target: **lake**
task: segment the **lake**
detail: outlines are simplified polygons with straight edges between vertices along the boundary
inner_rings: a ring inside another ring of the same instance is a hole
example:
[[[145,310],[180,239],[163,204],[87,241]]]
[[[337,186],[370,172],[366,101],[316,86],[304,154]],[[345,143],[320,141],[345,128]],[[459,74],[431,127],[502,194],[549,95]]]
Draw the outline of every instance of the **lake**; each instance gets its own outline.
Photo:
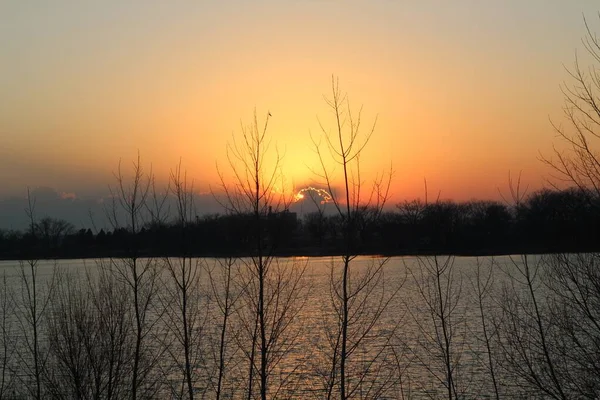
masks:
[[[250,380],[255,392],[259,386],[260,334],[257,313],[259,288],[251,259],[234,260],[194,259],[183,265],[179,259],[138,260],[135,268],[146,271],[139,279],[138,304],[146,307],[141,319],[133,308],[131,265],[119,259],[40,261],[35,264],[37,309],[32,309],[31,265],[26,262],[0,261],[0,271],[5,277],[0,304],[2,315],[1,391],[3,398],[32,396],[35,382],[48,397],[101,394],[100,398],[121,398],[129,393],[137,325],[141,327],[140,365],[145,368],[138,379],[141,397],[180,398],[189,394],[185,376],[190,378],[196,398],[246,398]],[[556,369],[577,368],[563,354],[565,343],[554,335],[561,329],[548,305],[556,305],[549,279],[555,279],[552,256],[444,257],[356,257],[349,265],[346,382],[348,398],[496,398],[496,394],[510,398],[551,397],[553,390],[579,390],[554,378],[547,365],[556,365]],[[339,398],[341,320],[342,266],[341,257],[271,258],[262,290],[264,294],[264,318],[269,398]],[[540,356],[536,327],[541,323],[543,334],[547,357]],[[33,320],[38,327],[38,371],[33,353]],[[534,380],[549,381],[547,394]],[[531,362],[530,372],[520,370],[521,361]],[[181,295],[182,282],[189,286],[186,296]],[[250,359],[254,358],[256,366],[250,374]],[[186,304],[185,325],[181,308]]]

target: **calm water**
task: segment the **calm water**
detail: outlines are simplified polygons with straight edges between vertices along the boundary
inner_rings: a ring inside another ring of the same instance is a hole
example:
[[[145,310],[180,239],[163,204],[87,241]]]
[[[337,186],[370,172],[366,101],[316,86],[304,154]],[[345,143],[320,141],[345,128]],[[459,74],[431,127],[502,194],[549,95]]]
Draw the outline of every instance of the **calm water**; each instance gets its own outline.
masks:
[[[444,395],[445,359],[439,344],[445,339],[439,317],[443,313],[447,319],[446,336],[451,340],[451,355],[457,387],[466,398],[487,398],[491,393],[491,384],[487,370],[487,356],[476,289],[478,276],[483,283],[492,269],[494,278],[482,304],[490,325],[495,313],[502,286],[512,281],[513,270],[522,263],[518,256],[489,258],[456,257],[440,277],[440,285],[433,279],[434,260],[408,257],[395,257],[385,260],[375,257],[359,257],[351,262],[351,289],[362,288],[352,300],[350,307],[350,344],[357,344],[348,362],[350,381],[355,397],[400,398],[437,398]],[[338,325],[332,294],[336,289],[335,282],[341,277],[340,258],[280,258],[273,261],[283,277],[286,271],[307,269],[295,289],[298,296],[291,301],[287,313],[295,317],[283,320],[285,326],[272,355],[277,361],[269,372],[272,388],[280,388],[278,396],[284,398],[323,398]],[[224,293],[217,259],[200,259],[195,265],[200,275],[197,300],[198,316],[197,387],[199,393],[215,382],[216,351],[222,318],[216,298]],[[237,283],[231,287],[237,301],[228,323],[226,356],[227,367],[223,382],[224,392],[228,398],[238,398],[242,395],[248,370],[249,333],[253,314],[250,310],[252,302],[248,281],[247,266],[238,260],[232,270]],[[165,302],[170,275],[164,270],[155,289],[153,315],[155,332],[153,346],[161,347],[175,322]],[[80,278],[97,276],[97,260],[62,260],[57,262],[39,261],[38,268],[40,282],[49,282],[56,268]],[[178,366],[176,346],[172,344],[171,357],[165,352],[160,362],[164,380],[175,390],[182,386],[176,370]],[[19,262],[3,261],[0,265],[0,272],[7,276],[8,286],[13,288],[15,302],[22,302]],[[267,290],[268,304],[268,322],[275,326],[284,307],[286,296],[276,296],[277,290]],[[370,281],[361,280],[370,269],[382,264],[381,275]],[[293,292],[289,287],[279,285],[279,290],[286,293]],[[438,265],[443,267],[446,257],[438,257]],[[85,286],[83,280],[68,283]],[[156,260],[160,266],[165,260]],[[379,309],[382,313],[374,320]]]

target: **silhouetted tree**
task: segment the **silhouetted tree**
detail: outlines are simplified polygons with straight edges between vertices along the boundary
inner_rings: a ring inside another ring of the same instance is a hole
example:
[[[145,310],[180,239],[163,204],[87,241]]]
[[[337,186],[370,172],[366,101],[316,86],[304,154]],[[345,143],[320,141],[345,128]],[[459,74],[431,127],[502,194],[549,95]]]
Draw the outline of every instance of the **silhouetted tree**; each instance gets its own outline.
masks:
[[[155,309],[156,292],[158,285],[159,266],[154,258],[142,258],[141,245],[139,235],[145,223],[149,218],[150,197],[154,197],[152,172],[146,173],[141,164],[140,154],[132,166],[132,174],[129,180],[124,176],[120,163],[116,175],[116,186],[110,188],[112,202],[107,209],[107,214],[114,229],[113,238],[124,244],[124,257],[119,259],[111,259],[108,266],[120,284],[125,285],[131,291],[131,313],[134,323],[134,349],[132,361],[130,387],[132,399],[155,397],[161,382],[153,377],[161,352],[150,346],[151,333],[160,314]]]
[[[380,351],[369,355],[369,362],[361,364],[359,354],[369,348],[365,339],[372,336],[372,331],[398,289],[394,287],[389,293],[378,286],[383,284],[383,270],[386,260],[375,261],[361,271],[354,270],[351,265],[358,253],[361,229],[373,220],[377,219],[388,198],[391,175],[376,177],[369,195],[365,195],[360,172],[360,156],[375,130],[375,123],[364,133],[361,126],[361,110],[354,116],[346,96],[340,91],[338,81],[332,76],[332,97],[325,100],[332,111],[335,121],[332,134],[321,125],[325,150],[314,137],[313,142],[321,164],[320,177],[331,196],[331,200],[339,220],[343,244],[341,250],[341,262],[337,269],[333,259],[330,274],[330,304],[333,320],[325,322],[326,330],[325,335],[329,348],[325,354],[330,370],[322,373],[328,399],[338,397],[343,400],[351,397],[378,398],[386,392],[390,381],[380,362],[385,358],[389,337],[382,337]],[[342,170],[341,191],[337,192],[331,170],[327,167],[326,156],[330,157]]]
[[[202,299],[207,297],[200,288],[200,279],[201,267],[198,260],[191,257],[191,226],[195,212],[193,200],[193,187],[187,178],[187,174],[181,170],[181,162],[171,173],[171,190],[176,202],[175,234],[178,238],[179,246],[179,256],[175,258],[165,257],[164,262],[168,276],[165,280],[162,296],[162,305],[164,309],[163,317],[167,332],[167,348],[179,379],[175,379],[171,390],[172,394],[178,398],[194,399],[196,393],[203,395],[197,384],[198,376],[202,368],[201,341],[203,337],[203,328],[206,311],[202,311]]]
[[[545,163],[551,167],[560,181],[575,185],[584,192],[593,193],[596,197],[600,197],[600,160],[598,150],[598,140],[600,140],[600,48],[600,39],[592,29],[584,17],[587,36],[582,40],[590,63],[587,67],[580,64],[580,60],[577,56],[573,67],[570,71],[571,82],[562,86],[562,91],[565,99],[564,112],[567,122],[567,128],[561,124],[553,124],[556,132],[566,147],[565,149],[555,148],[552,156],[542,158]]]
[[[40,272],[39,259],[34,256],[39,253],[39,241],[37,228],[37,220],[35,214],[35,200],[28,191],[28,206],[26,212],[29,222],[29,229],[27,233],[28,258],[19,262],[20,298],[18,304],[17,320],[21,341],[16,348],[21,371],[24,371],[18,376],[23,379],[22,384],[26,389],[29,396],[39,400],[45,397],[45,389],[43,385],[43,378],[45,371],[48,353],[43,328],[46,316],[45,312],[50,300],[54,284],[54,270],[49,278],[44,280],[40,278]]]
[[[41,241],[46,248],[47,254],[51,254],[55,253],[66,237],[74,232],[74,226],[68,222],[64,220],[49,217],[45,217],[37,221],[36,221],[33,228],[35,232],[35,236]]]
[[[216,367],[216,383],[214,389],[216,400],[232,397],[235,391],[232,382],[226,383],[231,364],[236,352],[231,349],[233,343],[233,339],[237,336],[237,332],[231,332],[231,319],[237,311],[238,301],[243,292],[239,286],[238,271],[236,267],[234,258],[227,258],[223,259],[217,259],[213,266],[205,265],[207,273],[209,277],[210,291],[217,310],[213,320],[214,327],[218,332],[218,338],[214,346],[211,346]],[[234,381],[231,375],[229,381]]]
[[[245,307],[239,311],[240,320],[251,342],[242,344],[242,349],[249,361],[246,398],[251,399],[255,394],[255,379],[258,375],[258,392],[262,400],[266,400],[270,394],[275,368],[293,348],[297,335],[292,324],[304,303],[304,289],[303,278],[307,263],[300,265],[291,264],[283,266],[282,261],[275,259],[273,251],[276,243],[269,234],[269,216],[287,211],[290,200],[275,190],[275,186],[282,178],[280,174],[281,157],[276,149],[271,149],[267,130],[270,114],[266,116],[264,125],[260,125],[255,111],[253,122],[248,127],[242,126],[241,137],[235,137],[227,146],[228,165],[233,175],[233,182],[228,183],[224,175],[219,171],[224,198],[221,203],[228,212],[249,223],[251,258],[239,260],[241,264],[240,281],[244,297],[240,300]],[[274,394],[286,382],[291,371],[287,369],[279,375]]]
[[[495,358],[496,355],[494,345],[494,341],[497,337],[497,332],[493,328],[493,323],[489,320],[494,317],[488,314],[490,300],[494,284],[494,268],[496,264],[493,258],[491,258],[487,268],[486,274],[482,260],[477,257],[475,276],[470,281],[473,288],[480,321],[481,321],[480,329],[481,335],[480,340],[485,344],[485,356],[480,358],[486,358],[481,361],[491,380],[493,393],[496,400],[500,400],[500,386],[498,370],[498,362]]]
[[[420,357],[426,369],[434,378],[435,382],[441,382],[446,391],[446,397],[450,400],[462,397],[465,389],[464,383],[461,382],[463,365],[460,361],[463,355],[462,350],[464,346],[466,329],[465,318],[466,310],[460,306],[462,291],[462,274],[455,269],[455,256],[450,256],[417,257],[417,268],[409,269],[418,293],[424,304],[424,308],[415,308],[411,313],[420,331],[418,343],[425,352],[425,357]],[[423,318],[423,314],[427,315],[427,319]]]
[[[14,363],[16,354],[16,340],[14,328],[14,318],[16,310],[15,297],[14,291],[7,279],[6,271],[3,271],[0,285],[0,398],[8,398],[15,392],[15,379],[17,371],[17,367]]]

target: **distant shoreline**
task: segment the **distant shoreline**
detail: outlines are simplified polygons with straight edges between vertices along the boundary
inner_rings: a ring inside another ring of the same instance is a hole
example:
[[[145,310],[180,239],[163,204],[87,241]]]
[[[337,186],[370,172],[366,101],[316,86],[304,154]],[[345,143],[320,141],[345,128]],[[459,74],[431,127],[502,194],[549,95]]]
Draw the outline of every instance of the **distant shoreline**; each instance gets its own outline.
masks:
[[[360,256],[383,257],[415,257],[438,256],[475,257],[495,257],[515,255],[531,255],[575,253],[590,253],[599,252],[599,249],[511,249],[506,249],[501,251],[484,250],[476,251],[402,251],[386,252],[366,251],[353,253],[353,255]],[[0,256],[0,261],[43,260],[75,260],[80,259],[84,260],[103,259],[130,259],[132,255],[113,253],[97,253],[93,254],[60,254],[51,256],[24,254],[20,256],[10,257]],[[341,257],[344,253],[337,251],[275,251],[268,256],[285,258],[300,257]],[[233,254],[203,252],[185,254],[185,258],[246,258],[254,256],[250,252]],[[183,254],[139,252],[135,258],[182,258]]]

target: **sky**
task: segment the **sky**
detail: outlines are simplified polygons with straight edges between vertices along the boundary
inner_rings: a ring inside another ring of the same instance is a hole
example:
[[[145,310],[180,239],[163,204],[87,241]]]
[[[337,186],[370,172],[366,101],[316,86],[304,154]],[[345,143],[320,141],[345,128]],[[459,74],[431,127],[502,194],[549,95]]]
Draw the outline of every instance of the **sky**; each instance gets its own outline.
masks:
[[[310,138],[320,136],[319,120],[327,130],[335,125],[323,97],[331,93],[331,76],[336,75],[354,110],[361,108],[364,127],[377,120],[375,132],[361,159],[364,179],[368,181],[378,172],[393,166],[392,202],[423,196],[425,178],[430,192],[441,193],[441,197],[458,200],[499,198],[498,189],[506,187],[508,172],[522,171],[523,179],[532,189],[541,188],[550,175],[539,159],[541,154],[549,154],[557,139],[550,122],[563,120],[561,84],[570,80],[566,69],[583,50],[581,39],[585,35],[584,16],[591,22],[592,29],[600,33],[598,0],[516,0],[494,1],[468,0],[368,0],[330,0],[116,1],[88,2],[60,0],[42,2],[4,0],[0,2],[0,199],[25,196],[27,188],[49,188],[60,199],[100,199],[106,192],[121,159],[127,167],[138,153],[162,183],[180,160],[199,193],[207,193],[219,183],[215,165],[226,166],[225,147],[257,113],[261,122],[270,111],[269,132],[274,146],[284,155],[282,172],[296,189],[319,182],[312,171],[319,164]]]

